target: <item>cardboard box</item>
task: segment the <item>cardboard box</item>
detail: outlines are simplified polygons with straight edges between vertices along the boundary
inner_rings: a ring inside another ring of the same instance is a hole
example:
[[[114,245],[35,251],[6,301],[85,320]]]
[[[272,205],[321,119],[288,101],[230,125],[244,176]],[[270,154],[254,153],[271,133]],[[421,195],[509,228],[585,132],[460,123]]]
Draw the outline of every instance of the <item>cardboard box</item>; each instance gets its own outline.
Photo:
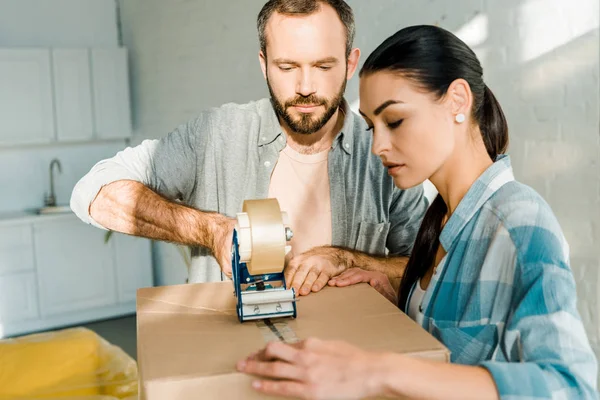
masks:
[[[252,378],[236,371],[235,366],[238,361],[263,347],[270,340],[295,341],[311,336],[327,339],[345,340],[367,350],[384,350],[444,361],[449,361],[449,352],[444,346],[367,284],[341,288],[327,287],[320,292],[301,297],[298,303],[298,318],[271,319],[273,325],[255,321],[240,323],[235,310],[236,303],[231,282],[179,285],[140,289],[137,294],[137,336],[141,399],[151,400],[206,399],[259,399],[263,397],[250,388]]]

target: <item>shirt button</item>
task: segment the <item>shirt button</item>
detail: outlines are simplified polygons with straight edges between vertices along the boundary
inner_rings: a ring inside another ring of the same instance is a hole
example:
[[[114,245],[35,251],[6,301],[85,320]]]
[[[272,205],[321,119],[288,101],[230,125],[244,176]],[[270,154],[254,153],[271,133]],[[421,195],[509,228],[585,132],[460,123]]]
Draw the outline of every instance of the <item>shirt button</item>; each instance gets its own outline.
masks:
[[[344,147],[347,149],[349,149],[350,145],[349,143],[345,143]]]
[[[269,161],[265,161],[264,164],[265,167],[269,167],[271,166],[271,162]]]
[[[264,136],[263,135],[261,139],[263,140],[261,141],[266,141],[266,137]]]

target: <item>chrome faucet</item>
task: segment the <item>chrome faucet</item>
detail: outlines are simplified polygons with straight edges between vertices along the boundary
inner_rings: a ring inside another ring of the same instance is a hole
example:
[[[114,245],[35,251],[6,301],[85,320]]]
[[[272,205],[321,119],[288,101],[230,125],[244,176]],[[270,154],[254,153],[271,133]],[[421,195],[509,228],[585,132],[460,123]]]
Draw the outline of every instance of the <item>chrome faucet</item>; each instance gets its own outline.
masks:
[[[55,164],[58,169],[59,173],[62,173],[62,169],[60,161],[57,159],[53,159],[50,164],[49,170],[50,174],[50,193],[46,196],[45,201],[45,207],[52,207],[56,206],[56,198],[54,188],[54,176],[53,172]]]

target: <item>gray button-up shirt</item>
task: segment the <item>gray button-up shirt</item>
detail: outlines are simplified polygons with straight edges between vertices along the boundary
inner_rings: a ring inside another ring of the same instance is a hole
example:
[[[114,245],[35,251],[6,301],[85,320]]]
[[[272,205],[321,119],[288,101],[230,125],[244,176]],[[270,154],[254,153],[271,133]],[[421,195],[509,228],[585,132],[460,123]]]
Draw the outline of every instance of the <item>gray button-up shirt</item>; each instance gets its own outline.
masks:
[[[168,198],[181,201],[202,210],[215,211],[233,217],[242,210],[243,200],[267,198],[271,174],[281,151],[286,146],[286,137],[268,98],[241,105],[232,103],[204,111],[198,117],[179,127],[164,138],[157,140],[146,140],[138,146],[121,151],[112,158],[98,162],[75,186],[71,200],[71,208],[83,222],[104,228],[89,216],[89,206],[103,185],[122,179],[138,181]],[[332,214],[332,244],[376,255],[384,255],[387,251],[392,255],[409,255],[427,205],[422,186],[406,190],[398,190],[379,159],[371,153],[372,135],[366,131],[366,125],[362,118],[349,110],[348,105],[344,102],[345,117],[342,131],[335,137],[328,160]],[[207,248],[192,248],[192,263],[189,282],[204,282],[221,280],[220,267]]]

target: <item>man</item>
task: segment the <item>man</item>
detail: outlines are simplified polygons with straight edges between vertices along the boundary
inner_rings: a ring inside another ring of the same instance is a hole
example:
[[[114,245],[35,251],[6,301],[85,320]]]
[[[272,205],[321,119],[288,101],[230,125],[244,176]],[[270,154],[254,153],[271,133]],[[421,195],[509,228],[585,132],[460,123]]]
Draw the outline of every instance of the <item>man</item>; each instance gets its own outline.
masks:
[[[347,80],[353,77],[361,52],[353,47],[354,21],[351,8],[343,0],[269,0],[258,15],[260,46],[259,61],[272,98],[241,105],[229,104],[202,112],[199,117],[179,127],[161,140],[145,141],[137,147],[125,149],[113,158],[99,162],[74,188],[70,206],[84,222],[100,227],[143,237],[186,244],[192,247],[193,260],[189,282],[219,281],[231,273],[230,252],[235,213],[240,212],[245,199],[275,197],[289,215],[294,235],[292,242],[293,254],[286,267],[286,279],[301,295],[320,290],[333,277],[353,266],[383,272],[393,279],[401,276],[406,258],[410,251],[426,206],[421,186],[405,191],[398,190],[378,159],[370,153],[371,137],[363,120],[351,111],[343,97]]]

